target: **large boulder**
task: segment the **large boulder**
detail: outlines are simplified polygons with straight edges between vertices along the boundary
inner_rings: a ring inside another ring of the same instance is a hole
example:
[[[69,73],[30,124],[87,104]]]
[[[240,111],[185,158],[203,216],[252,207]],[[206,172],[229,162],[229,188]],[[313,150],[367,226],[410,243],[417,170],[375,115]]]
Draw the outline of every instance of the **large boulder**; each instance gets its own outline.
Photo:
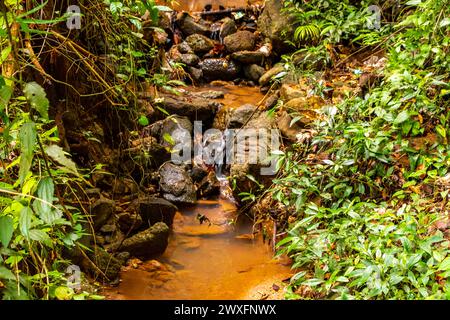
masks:
[[[196,66],[200,61],[199,57],[197,55],[188,53],[184,53],[186,54],[181,54],[177,57],[176,61],[184,64],[187,66]]]
[[[125,239],[121,244],[117,244],[115,248],[121,251],[128,252],[133,256],[146,258],[150,257],[154,255],[163,253],[167,247],[170,230],[166,224],[162,222],[158,222],[147,230],[138,233],[129,238]]]
[[[232,53],[240,51],[251,51],[255,49],[256,42],[257,38],[252,32],[248,31],[239,31],[235,33],[228,36],[224,38],[224,43],[228,52]]]
[[[178,16],[176,22],[179,27],[182,31],[185,36],[189,36],[195,34],[208,35],[210,32],[209,28],[205,25],[196,21],[192,16],[185,12],[181,12]]]
[[[295,17],[292,16],[282,11],[283,7],[282,1],[278,0],[265,0],[265,7],[258,21],[258,31],[269,41],[273,44],[273,49],[276,53],[281,54],[288,52],[293,47],[285,42],[286,39],[292,39],[295,31]]]
[[[167,226],[172,226],[175,215],[178,209],[175,205],[165,199],[152,196],[148,196],[136,200],[136,208],[143,221],[143,224],[148,227],[153,225],[159,222],[164,222]]]
[[[204,59],[199,65],[203,73],[204,78],[208,81],[219,80],[224,80],[228,81],[236,79],[239,75],[241,70],[241,66],[233,61],[228,61],[225,59]]]
[[[214,41],[200,34],[195,34],[188,36],[186,39],[187,44],[189,45],[196,54],[204,54],[208,52],[212,49],[214,48]]]
[[[168,162],[159,168],[159,174],[160,179],[159,183],[160,187],[163,193],[163,197],[167,200],[176,203],[181,203],[194,204],[197,200],[195,187],[193,182],[189,174],[183,167]]]

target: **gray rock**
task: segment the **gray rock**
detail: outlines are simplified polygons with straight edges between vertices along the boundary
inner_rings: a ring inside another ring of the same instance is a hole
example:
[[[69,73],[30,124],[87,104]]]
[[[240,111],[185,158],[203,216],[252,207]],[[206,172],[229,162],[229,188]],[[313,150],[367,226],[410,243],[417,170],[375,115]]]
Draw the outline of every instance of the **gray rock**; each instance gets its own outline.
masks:
[[[173,223],[175,215],[178,209],[175,205],[164,199],[150,196],[148,197],[138,199],[136,204],[139,215],[141,216],[145,226],[151,226],[159,222],[163,222],[170,227]]]
[[[186,54],[181,54],[177,60],[182,63],[188,66],[193,66],[197,65],[200,61],[200,59],[197,55],[188,53]]]
[[[200,34],[205,35],[209,34],[210,30],[207,26],[197,22],[194,18],[187,13],[183,12],[178,15],[176,23],[177,23],[179,27],[182,31],[185,36],[189,36],[195,34]]]
[[[259,82],[259,79],[265,74],[266,70],[262,67],[258,65],[254,64],[247,66],[244,67],[244,73],[247,78],[253,81],[258,82]]]
[[[287,39],[292,39],[295,31],[295,17],[287,14],[282,11],[283,5],[282,1],[278,0],[266,0],[264,10],[258,20],[258,30],[264,37],[272,42],[274,51],[279,54],[283,54],[293,48],[284,41]]]
[[[252,32],[248,31],[239,31],[224,38],[224,43],[228,52],[232,53],[240,51],[247,51],[245,50],[251,51],[255,49],[256,41],[256,36]]]
[[[183,54],[190,54],[194,53],[194,52],[187,42],[184,41],[176,46],[179,52]]]
[[[200,34],[194,34],[187,37],[186,41],[192,49],[196,54],[203,54],[208,52],[212,49],[214,48],[214,41]]]
[[[236,24],[234,20],[230,18],[224,18],[220,30],[219,35],[220,39],[223,39],[228,36],[237,32],[237,29]]]
[[[194,67],[188,67],[187,70],[194,84],[197,84],[201,82],[203,77],[203,72],[201,69]]]
[[[94,226],[94,230],[99,230],[109,219],[115,212],[115,202],[112,200],[107,199],[103,198],[101,198],[95,202],[91,207],[91,214],[93,218]]]
[[[175,203],[183,203],[194,204],[197,200],[196,196],[196,192],[194,184],[191,178],[187,172],[182,166],[178,166],[174,164],[170,163],[165,163],[159,170],[160,181],[159,183],[165,199]]]
[[[168,113],[186,117],[193,121],[203,121],[205,126],[206,126],[212,122],[216,113],[218,109],[221,104],[215,101],[198,97],[164,94],[160,96],[164,99],[160,104],[161,107],[165,109]]]
[[[207,81],[220,80],[230,81],[235,79],[239,76],[241,69],[240,65],[232,61],[228,61],[225,59],[204,59],[199,65],[203,72],[204,77]]]
[[[231,58],[241,63],[246,64],[261,64],[265,56],[263,52],[259,51],[240,51],[232,53]]]
[[[240,128],[245,125],[252,115],[254,116],[256,114],[257,108],[255,105],[249,104],[245,104],[245,105],[230,111],[229,119],[227,128],[232,129]]]
[[[168,239],[170,231],[168,226],[164,222],[159,222],[146,230],[138,233],[129,238],[125,239],[120,247],[120,250],[128,252],[134,256],[147,258],[152,256],[156,254],[160,254],[164,252],[167,247],[168,243]],[[119,244],[114,245],[118,248]]]

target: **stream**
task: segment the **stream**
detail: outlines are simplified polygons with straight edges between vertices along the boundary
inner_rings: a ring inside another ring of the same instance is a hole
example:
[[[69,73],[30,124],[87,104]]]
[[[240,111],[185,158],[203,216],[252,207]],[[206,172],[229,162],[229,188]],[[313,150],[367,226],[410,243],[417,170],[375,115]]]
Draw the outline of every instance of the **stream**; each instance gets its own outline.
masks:
[[[121,273],[121,283],[116,287],[109,288],[103,293],[108,299],[121,300],[131,299],[135,300],[144,299],[159,300],[184,299],[188,300],[223,299],[235,300],[240,299],[283,299],[285,286],[291,275],[290,264],[285,258],[275,259],[272,247],[262,241],[261,236],[253,236],[253,221],[244,215],[237,215],[237,208],[233,201],[227,181],[221,180],[221,195],[213,199],[201,200],[194,206],[179,207],[179,211],[176,215],[168,247],[164,254],[152,260],[131,262]],[[227,108],[235,108],[246,103],[258,103],[263,97],[258,87],[244,87],[222,84],[222,86],[208,86],[197,88],[189,88],[190,91],[222,90],[225,94],[224,98],[219,100]],[[200,224],[198,214],[206,217],[210,220]]]

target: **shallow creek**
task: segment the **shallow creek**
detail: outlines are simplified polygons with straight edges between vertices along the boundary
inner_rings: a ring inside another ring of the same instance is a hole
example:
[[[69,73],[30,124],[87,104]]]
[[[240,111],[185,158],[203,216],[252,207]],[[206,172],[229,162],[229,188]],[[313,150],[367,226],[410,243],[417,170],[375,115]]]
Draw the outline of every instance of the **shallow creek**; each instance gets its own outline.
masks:
[[[169,246],[163,255],[141,264],[128,266],[121,274],[121,281],[118,287],[107,289],[104,293],[108,299],[185,299],[189,300],[206,299],[283,299],[285,284],[283,280],[289,279],[291,273],[287,259],[274,259],[272,248],[263,242],[261,238],[252,236],[252,222],[244,216],[237,217],[237,209],[230,196],[231,192],[223,180],[221,196],[216,199],[199,201],[195,206],[180,208],[175,218],[172,234],[169,241]],[[218,87],[212,86],[188,90],[193,91],[220,90],[225,92],[225,97],[217,101],[223,102],[225,108],[234,108],[246,103],[258,103],[263,97],[257,88],[240,87],[231,85]],[[200,223],[199,216],[206,217],[210,220]]]

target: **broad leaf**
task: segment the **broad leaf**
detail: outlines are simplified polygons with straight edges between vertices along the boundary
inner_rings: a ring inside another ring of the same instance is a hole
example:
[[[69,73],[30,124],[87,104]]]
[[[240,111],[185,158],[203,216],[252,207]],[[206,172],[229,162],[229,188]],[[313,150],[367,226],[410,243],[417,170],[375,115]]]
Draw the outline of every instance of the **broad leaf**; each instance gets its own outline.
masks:
[[[34,150],[37,138],[36,131],[35,122],[28,122],[23,125],[20,130],[19,134],[19,138],[21,146],[21,153],[19,175],[19,180],[22,185],[25,179],[25,178],[29,171],[31,167],[34,153]]]
[[[25,85],[24,92],[26,97],[30,104],[32,108],[36,109],[38,111],[42,118],[48,119],[49,100],[47,99],[46,94],[44,90],[40,85],[35,82],[30,82]]]
[[[19,220],[19,225],[21,233],[27,238],[29,238],[29,232],[31,225],[33,213],[30,207],[26,206],[21,210]]]
[[[43,201],[36,200],[36,207],[38,211],[37,213],[44,222],[50,224],[54,221],[51,216],[54,192],[54,185],[52,180],[49,176],[40,181],[37,192],[38,198]]]
[[[72,160],[67,157],[65,152],[64,151],[60,146],[56,145],[52,145],[47,147],[46,146],[45,153],[55,161],[73,173],[77,175],[78,175],[78,171],[77,170],[76,165]]]
[[[13,221],[13,219],[9,216],[4,216],[0,217],[0,243],[6,248],[9,244],[12,238],[14,230]]]

